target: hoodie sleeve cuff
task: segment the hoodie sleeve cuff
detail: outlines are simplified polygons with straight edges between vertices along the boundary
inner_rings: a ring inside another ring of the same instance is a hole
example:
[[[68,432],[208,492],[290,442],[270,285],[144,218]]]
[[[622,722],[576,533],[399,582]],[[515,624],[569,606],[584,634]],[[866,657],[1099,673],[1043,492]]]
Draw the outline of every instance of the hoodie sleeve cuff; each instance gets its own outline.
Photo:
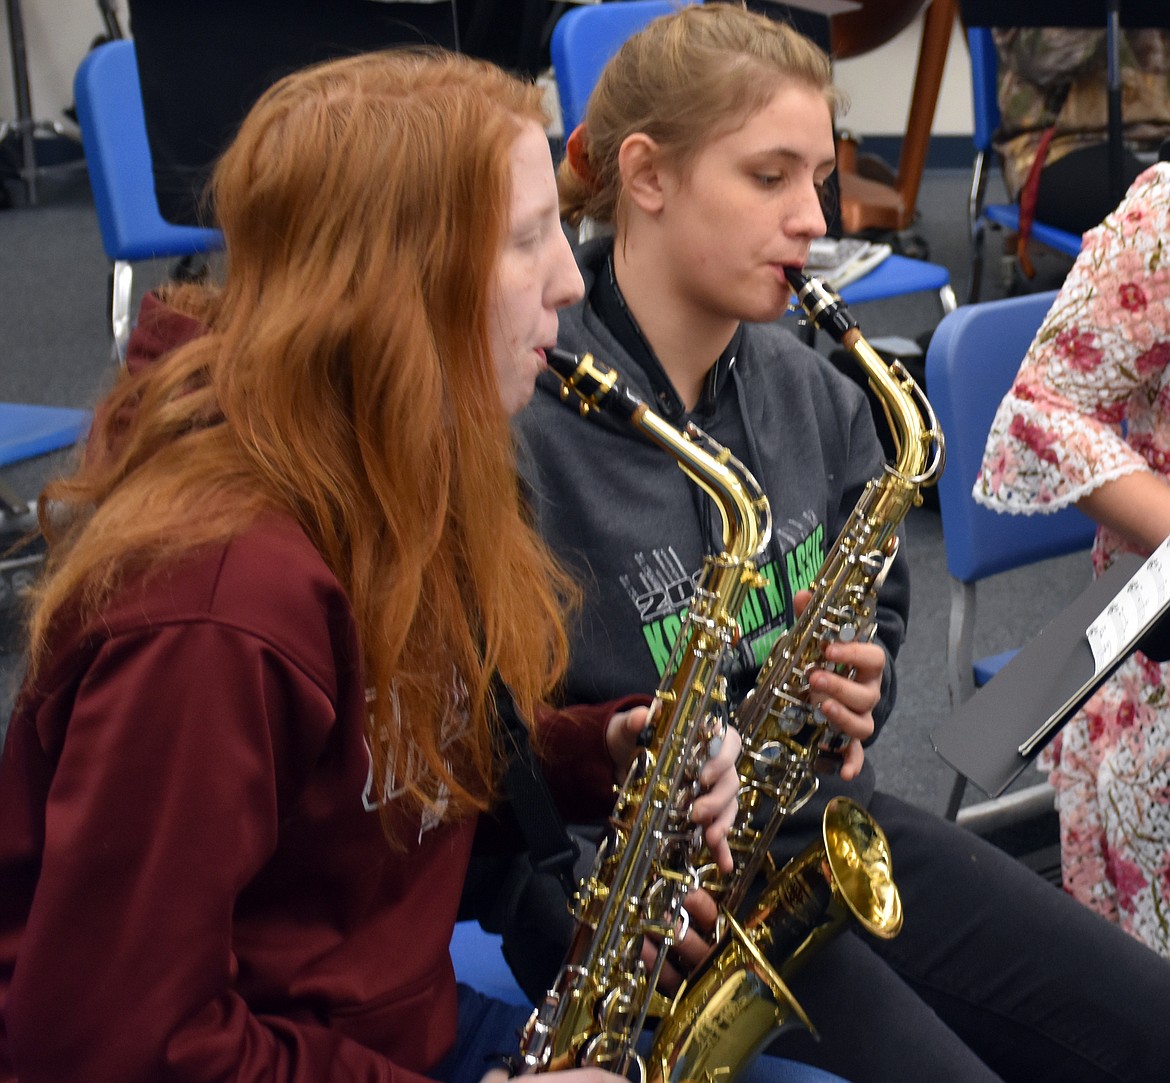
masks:
[[[647,706],[653,701],[647,695],[632,695],[604,703],[560,708],[545,707],[538,711],[536,723],[536,747],[549,784],[562,815],[570,821],[590,821],[603,818],[611,811],[615,789],[614,766],[606,744],[606,727],[612,715],[639,706]]]

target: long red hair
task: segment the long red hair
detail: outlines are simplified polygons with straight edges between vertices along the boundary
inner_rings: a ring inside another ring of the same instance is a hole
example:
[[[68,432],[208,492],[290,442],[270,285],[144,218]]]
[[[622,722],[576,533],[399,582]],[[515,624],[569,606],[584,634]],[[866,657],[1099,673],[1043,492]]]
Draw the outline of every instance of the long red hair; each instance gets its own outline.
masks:
[[[359,56],[298,71],[272,87],[253,108],[215,171],[211,195],[227,244],[223,287],[185,287],[171,293],[170,303],[206,322],[208,333],[137,375],[122,377],[99,414],[83,467],[46,491],[44,529],[54,543],[31,620],[32,673],[44,662],[57,619],[92,617],[128,578],[245,529],[258,512],[275,507],[295,517],[347,591],[359,627],[367,687],[374,689],[368,733],[376,778],[404,789],[400,797],[418,808],[449,792],[455,808],[484,807],[494,781],[491,679],[498,670],[527,716],[562,674],[568,650],[560,610],[573,591],[528,523],[518,488],[508,419],[500,403],[488,339],[488,289],[508,221],[511,145],[525,119],[544,121],[538,90],[485,63],[451,55],[393,52]]]

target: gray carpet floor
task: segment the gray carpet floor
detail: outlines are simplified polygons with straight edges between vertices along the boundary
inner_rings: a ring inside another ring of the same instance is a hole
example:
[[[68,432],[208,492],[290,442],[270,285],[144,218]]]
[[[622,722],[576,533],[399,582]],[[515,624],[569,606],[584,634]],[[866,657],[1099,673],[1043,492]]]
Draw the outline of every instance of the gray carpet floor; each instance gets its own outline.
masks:
[[[112,374],[106,316],[107,268],[84,171],[72,171],[42,178],[37,206],[19,205],[0,212],[0,400],[88,407]],[[942,533],[937,513],[925,508],[912,511],[906,527],[913,580],[912,614],[908,637],[899,659],[899,703],[880,741],[869,751],[883,789],[926,808],[941,811],[954,774],[934,753],[928,735],[949,713],[944,664],[949,590]],[[1077,555],[997,577],[981,588],[977,645],[981,651],[1001,650],[1035,635],[1089,581],[1088,557]],[[911,231],[927,243],[931,259],[948,267],[959,299],[966,297],[969,261],[966,221],[967,173],[959,170],[927,171],[919,199],[919,216]],[[895,335],[913,339],[932,330],[941,316],[936,297],[925,294],[860,305],[855,312],[867,337]],[[64,469],[69,457],[58,454],[0,469],[0,482],[25,499],[34,497],[47,478]],[[6,721],[21,668],[19,653],[0,654],[0,723]],[[1040,255],[1040,275],[1030,288],[1051,288],[1058,284],[1069,265],[1059,257]],[[165,278],[168,267],[149,263],[136,268],[136,293]],[[994,254],[985,269],[983,298],[1002,296],[1005,290]],[[1033,784],[1039,777],[1029,770],[1020,784]],[[999,241],[992,235],[988,249],[994,253]],[[969,791],[968,802],[982,797]]]

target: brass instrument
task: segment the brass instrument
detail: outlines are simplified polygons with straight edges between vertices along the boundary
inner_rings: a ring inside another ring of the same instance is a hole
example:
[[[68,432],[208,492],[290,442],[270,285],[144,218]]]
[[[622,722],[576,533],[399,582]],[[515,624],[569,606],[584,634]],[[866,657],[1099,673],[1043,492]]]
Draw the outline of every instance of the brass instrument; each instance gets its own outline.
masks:
[[[813,598],[790,630],[775,642],[752,689],[736,711],[736,723],[744,743],[740,774],[743,785],[739,812],[729,843],[741,858],[725,903],[733,911],[740,909],[782,821],[808,801],[817,788],[816,759],[841,751],[841,739],[811,698],[808,677],[824,663],[824,648],[833,641],[870,640],[876,632],[876,598],[900,545],[897,531],[911,507],[921,503],[921,488],[936,482],[945,462],[945,443],[929,401],[900,361],[887,364],[865,340],[847,308],[816,280],[789,269],[788,277],[811,320],[849,351],[867,375],[893,433],[896,456],[877,479],[870,481],[811,585]],[[768,818],[762,828],[758,820],[766,809]]]
[[[578,926],[556,983],[532,1014],[521,1037],[521,1053],[525,1068],[536,1072],[590,1064],[645,1079],[645,1063],[635,1047],[649,1016],[661,1011],[661,998],[654,993],[669,945],[685,933],[688,916],[682,905],[685,895],[706,873],[694,865],[703,852],[702,831],[690,822],[690,810],[712,739],[721,735],[727,710],[725,673],[738,632],[736,617],[749,589],[763,585],[754,561],[771,534],[770,510],[754,478],[725,450],[692,425],[680,432],[658,417],[621,382],[615,372],[598,365],[592,356],[549,350],[548,363],[564,384],[563,396],[580,398],[582,412],[597,408],[617,414],[675,457],[683,471],[716,501],[722,517],[722,552],[706,560],[664,677],[654,698],[642,744],[618,793],[607,836],[571,905]],[[647,934],[663,942],[652,965],[643,961],[641,948]]]
[[[811,319],[850,351],[868,375],[895,436],[896,460],[868,485],[814,581],[812,599],[792,628],[774,644],[753,688],[734,715],[742,739],[740,804],[729,840],[736,858],[736,872],[719,889],[721,916],[719,934],[711,953],[679,993],[655,1034],[649,1069],[655,1080],[722,1080],[733,1076],[760,1049],[790,1024],[813,1027],[786,984],[824,942],[854,920],[871,934],[888,940],[900,931],[903,914],[884,833],[863,808],[841,796],[828,803],[822,822],[822,837],[777,872],[768,851],[784,819],[807,802],[817,788],[816,760],[840,751],[839,738],[813,700],[808,679],[813,670],[825,665],[825,647],[836,640],[868,640],[876,633],[876,598],[898,548],[897,528],[911,507],[921,501],[920,488],[935,481],[944,463],[944,441],[930,405],[901,362],[886,363],[863,338],[848,311],[817,282],[791,270],[788,276]],[[762,872],[768,880],[759,899],[750,900]]]

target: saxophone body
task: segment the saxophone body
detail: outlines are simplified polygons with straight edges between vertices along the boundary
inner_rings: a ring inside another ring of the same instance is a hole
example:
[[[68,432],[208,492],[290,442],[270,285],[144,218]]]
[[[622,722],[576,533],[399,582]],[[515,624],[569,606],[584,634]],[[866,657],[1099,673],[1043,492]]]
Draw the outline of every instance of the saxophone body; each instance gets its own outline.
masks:
[[[740,859],[726,898],[729,910],[741,909],[782,821],[806,803],[817,789],[816,762],[820,756],[840,753],[843,737],[831,728],[810,694],[809,676],[825,664],[825,648],[835,641],[870,641],[876,632],[877,597],[899,548],[898,529],[911,508],[921,502],[921,488],[938,480],[945,460],[945,442],[926,397],[899,360],[888,365],[865,340],[848,310],[817,282],[791,270],[788,276],[810,318],[850,352],[863,369],[881,403],[894,438],[896,457],[865,489],[811,585],[812,598],[791,629],[777,640],[735,717],[745,747],[741,760],[741,802],[729,843]]]
[[[729,839],[736,862],[735,873],[715,889],[722,913],[713,950],[677,996],[655,1035],[650,1061],[655,1078],[665,1080],[727,1080],[779,1033],[793,1024],[816,1031],[787,986],[789,981],[825,943],[854,921],[873,936],[888,939],[900,932],[903,908],[892,875],[889,845],[882,830],[862,807],[840,796],[826,806],[820,838],[778,870],[769,849],[782,823],[816,793],[818,757],[840,753],[841,741],[815,703],[808,681],[813,670],[826,665],[825,648],[834,641],[870,640],[876,632],[876,598],[898,549],[898,526],[943,468],[944,440],[925,396],[899,361],[888,365],[862,337],[848,311],[816,282],[790,270],[789,279],[811,319],[841,343],[865,369],[894,434],[897,456],[866,488],[812,584],[813,598],[789,631],[778,639],[734,718],[743,741],[739,809]]]
[[[749,589],[762,584],[754,559],[770,537],[771,521],[767,502],[753,477],[726,451],[693,426],[681,431],[667,424],[588,354],[581,358],[553,349],[548,362],[564,384],[563,397],[577,396],[583,412],[596,408],[617,414],[675,457],[684,472],[715,500],[722,517],[722,552],[706,560],[664,677],[655,696],[641,746],[619,791],[607,832],[589,876],[582,882],[571,905],[578,926],[556,983],[530,1017],[520,1041],[524,1068],[539,1072],[589,1064],[645,1080],[646,1063],[635,1047],[649,1017],[660,1014],[665,1004],[655,990],[669,945],[686,931],[687,914],[682,905],[686,892],[704,880],[702,831],[690,822],[690,808],[699,791],[697,780],[713,739],[721,736],[728,711],[725,674],[738,633],[736,616]],[[654,964],[642,959],[642,942],[648,934],[663,942]]]

